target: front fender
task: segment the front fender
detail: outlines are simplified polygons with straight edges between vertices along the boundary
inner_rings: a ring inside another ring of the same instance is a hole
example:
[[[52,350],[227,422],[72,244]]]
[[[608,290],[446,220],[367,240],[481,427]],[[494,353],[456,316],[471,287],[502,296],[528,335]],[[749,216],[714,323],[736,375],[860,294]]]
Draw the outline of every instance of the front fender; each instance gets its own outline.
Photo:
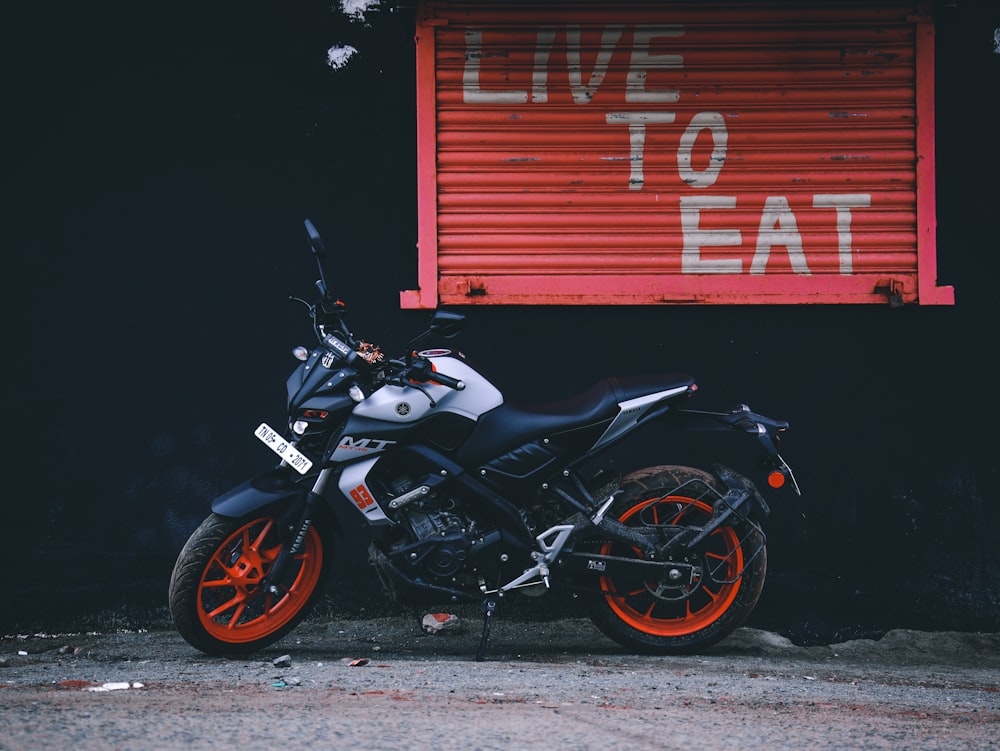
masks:
[[[238,518],[275,503],[281,502],[292,503],[303,501],[311,488],[295,481],[296,477],[286,468],[279,467],[246,481],[217,497],[211,504],[212,511],[220,516]]]

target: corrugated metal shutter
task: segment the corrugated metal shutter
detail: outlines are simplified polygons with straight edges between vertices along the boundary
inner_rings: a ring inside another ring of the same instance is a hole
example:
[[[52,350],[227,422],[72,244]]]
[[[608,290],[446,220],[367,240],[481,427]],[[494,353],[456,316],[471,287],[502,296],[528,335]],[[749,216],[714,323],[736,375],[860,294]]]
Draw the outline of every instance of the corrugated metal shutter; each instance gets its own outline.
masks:
[[[419,289],[402,293],[403,307],[433,307],[438,304],[859,303],[894,301],[951,304],[952,288],[936,286],[933,129],[933,23],[920,1],[905,2],[747,3],[426,2],[417,13]]]

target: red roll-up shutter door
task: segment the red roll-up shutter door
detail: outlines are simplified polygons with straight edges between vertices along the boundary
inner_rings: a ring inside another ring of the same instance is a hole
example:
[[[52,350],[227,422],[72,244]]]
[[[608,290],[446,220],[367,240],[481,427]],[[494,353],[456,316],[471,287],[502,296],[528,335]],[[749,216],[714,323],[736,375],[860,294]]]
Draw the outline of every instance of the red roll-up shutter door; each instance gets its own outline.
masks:
[[[933,22],[923,1],[904,2],[740,3],[424,2],[417,21],[419,288],[401,293],[403,307],[434,307],[441,304],[890,303],[953,304],[952,288],[937,286],[934,207],[933,98]]]

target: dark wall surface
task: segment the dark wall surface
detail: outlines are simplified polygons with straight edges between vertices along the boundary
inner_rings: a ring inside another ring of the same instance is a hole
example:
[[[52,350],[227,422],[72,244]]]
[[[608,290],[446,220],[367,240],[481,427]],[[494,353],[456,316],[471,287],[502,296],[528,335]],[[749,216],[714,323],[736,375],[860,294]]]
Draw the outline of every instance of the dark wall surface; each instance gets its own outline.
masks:
[[[4,496],[0,629],[67,626],[101,613],[162,610],[174,557],[215,496],[271,463],[251,432],[261,420],[281,425],[291,346],[310,341],[309,321],[287,295],[309,295],[314,274],[301,222],[313,219],[337,257],[332,286],[350,306],[354,332],[395,352],[424,324],[428,313],[399,310],[398,291],[416,286],[416,212],[412,16],[408,12],[369,14],[366,24],[350,21],[330,3],[221,3],[87,7],[49,39],[27,46],[13,92],[20,105],[13,160],[4,177],[9,210],[5,299],[11,383],[4,391],[4,465],[12,487]],[[993,415],[999,242],[996,228],[1000,57],[992,47],[1000,13],[985,2],[960,2],[938,10],[938,279],[956,288],[955,307],[848,306],[473,308],[459,345],[514,400],[562,399],[605,375],[687,370],[699,379],[698,407],[727,408],[741,402],[792,423],[784,451],[805,493],[773,496],[768,586],[750,624],[816,642],[896,628],[1000,630],[1000,503]],[[652,433],[632,450],[649,464],[726,460],[743,444]],[[369,593],[377,585],[354,533],[330,591],[345,612],[380,607]],[[326,65],[326,50],[339,43],[360,50],[341,71]]]

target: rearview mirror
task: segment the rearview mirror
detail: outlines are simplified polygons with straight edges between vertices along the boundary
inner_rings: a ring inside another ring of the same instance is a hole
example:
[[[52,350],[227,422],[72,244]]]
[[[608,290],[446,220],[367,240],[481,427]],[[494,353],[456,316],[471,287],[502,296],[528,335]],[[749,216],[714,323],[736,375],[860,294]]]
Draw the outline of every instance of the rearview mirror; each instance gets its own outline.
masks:
[[[445,338],[451,338],[459,334],[464,327],[465,319],[464,315],[448,311],[437,310],[434,314],[429,326],[429,332]]]
[[[451,338],[457,335],[464,328],[465,316],[460,314],[447,311],[437,310],[433,315],[428,328],[409,343],[409,349],[413,349],[420,342],[429,336],[435,334],[444,338]]]
[[[315,256],[320,259],[325,258],[325,247],[321,237],[312,222],[307,218],[304,223],[310,241],[310,245]]]

